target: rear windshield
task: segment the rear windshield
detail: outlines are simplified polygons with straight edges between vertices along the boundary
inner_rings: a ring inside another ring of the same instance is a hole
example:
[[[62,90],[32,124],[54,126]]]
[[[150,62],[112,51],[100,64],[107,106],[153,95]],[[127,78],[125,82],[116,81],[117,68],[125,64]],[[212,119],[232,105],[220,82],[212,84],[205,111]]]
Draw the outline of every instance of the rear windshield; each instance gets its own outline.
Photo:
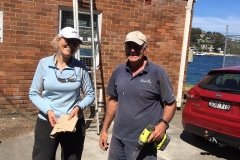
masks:
[[[217,73],[212,73],[207,75],[197,86],[203,89],[215,91],[224,92],[228,92],[234,94],[240,94],[240,74],[234,74],[227,72],[221,72]]]

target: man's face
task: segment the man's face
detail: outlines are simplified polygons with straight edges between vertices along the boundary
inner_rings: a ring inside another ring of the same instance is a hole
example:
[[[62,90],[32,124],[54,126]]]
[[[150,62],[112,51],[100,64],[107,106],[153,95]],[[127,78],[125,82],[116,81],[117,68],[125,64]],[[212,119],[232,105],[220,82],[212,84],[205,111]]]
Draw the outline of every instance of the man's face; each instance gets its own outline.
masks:
[[[71,56],[76,52],[79,47],[80,43],[77,39],[73,39],[61,37],[62,38],[58,39],[58,43],[59,49],[61,53],[67,56]]]
[[[136,44],[138,43],[132,42],[126,42],[125,45],[125,50],[126,56],[130,62],[136,62],[142,59],[144,55],[145,48],[143,47],[144,45],[145,44],[141,45]]]

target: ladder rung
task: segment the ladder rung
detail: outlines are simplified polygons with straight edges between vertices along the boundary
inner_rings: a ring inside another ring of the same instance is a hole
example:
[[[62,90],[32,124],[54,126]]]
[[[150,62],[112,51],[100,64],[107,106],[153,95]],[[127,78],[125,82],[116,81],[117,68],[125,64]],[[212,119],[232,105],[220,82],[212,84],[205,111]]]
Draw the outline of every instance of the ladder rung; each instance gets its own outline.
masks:
[[[95,120],[95,118],[85,118],[85,122],[87,120]]]

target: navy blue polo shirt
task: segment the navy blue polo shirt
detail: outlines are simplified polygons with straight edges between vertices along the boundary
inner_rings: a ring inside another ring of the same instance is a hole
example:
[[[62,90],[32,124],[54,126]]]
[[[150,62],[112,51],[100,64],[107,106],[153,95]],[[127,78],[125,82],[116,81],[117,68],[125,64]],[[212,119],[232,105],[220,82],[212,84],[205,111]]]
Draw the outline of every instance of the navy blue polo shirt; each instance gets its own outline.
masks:
[[[113,130],[113,135],[117,138],[121,140],[132,142],[137,142],[139,136],[145,127],[149,124],[156,125],[162,117],[163,113],[163,104],[166,103],[168,104],[173,102],[175,99],[173,90],[171,85],[169,79],[167,72],[161,67],[155,64],[148,61],[146,56],[145,58],[147,62],[143,70],[134,77],[132,75],[129,67],[129,63],[120,65],[116,67],[110,79],[107,89],[107,94],[114,97],[118,98],[118,107],[115,116]]]

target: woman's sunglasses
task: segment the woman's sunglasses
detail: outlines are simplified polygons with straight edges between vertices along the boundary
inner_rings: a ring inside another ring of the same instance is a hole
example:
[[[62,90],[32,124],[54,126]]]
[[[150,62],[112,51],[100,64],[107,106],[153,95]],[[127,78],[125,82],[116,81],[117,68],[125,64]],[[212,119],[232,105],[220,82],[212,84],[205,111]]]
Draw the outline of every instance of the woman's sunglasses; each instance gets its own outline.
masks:
[[[74,71],[73,75],[68,78],[61,78],[57,76],[56,69],[56,65],[54,68],[54,72],[56,77],[59,82],[63,83],[72,82],[76,82],[76,72],[74,67]],[[75,78],[73,78],[74,76],[75,74]]]
[[[81,42],[76,39],[72,38],[66,38],[62,37],[67,43],[68,45],[72,45],[76,48],[79,47],[80,43]]]

